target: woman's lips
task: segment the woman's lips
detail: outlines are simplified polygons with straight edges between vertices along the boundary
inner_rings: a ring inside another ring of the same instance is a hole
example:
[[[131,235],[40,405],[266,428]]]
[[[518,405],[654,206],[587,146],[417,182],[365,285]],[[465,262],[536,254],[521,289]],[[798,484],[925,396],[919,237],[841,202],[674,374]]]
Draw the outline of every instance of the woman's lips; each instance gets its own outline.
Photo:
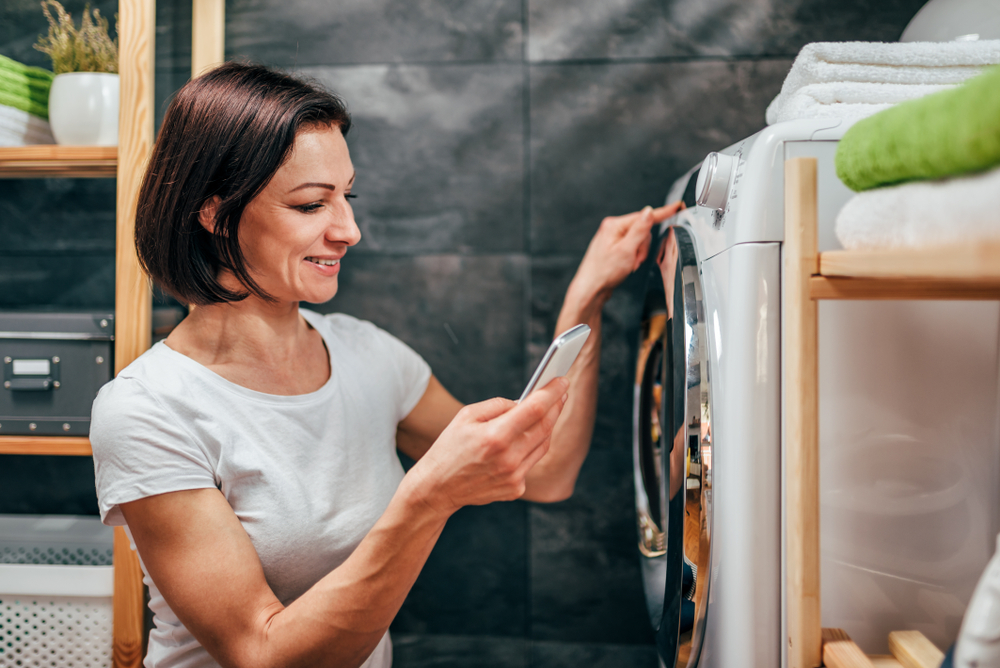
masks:
[[[339,272],[340,260],[338,259],[319,258],[310,256],[304,259],[313,266],[317,270],[324,275],[329,276],[335,275]]]

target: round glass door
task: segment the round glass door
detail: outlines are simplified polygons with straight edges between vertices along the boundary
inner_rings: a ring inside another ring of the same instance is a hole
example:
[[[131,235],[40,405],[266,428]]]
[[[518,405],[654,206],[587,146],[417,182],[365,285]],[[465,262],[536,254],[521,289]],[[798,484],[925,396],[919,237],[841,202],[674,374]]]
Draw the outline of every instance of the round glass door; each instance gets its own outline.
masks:
[[[701,282],[692,236],[685,227],[670,227],[653,248],[658,249],[645,300],[636,372],[633,441],[639,548],[647,605],[661,659],[667,668],[689,668],[697,665],[704,633],[710,570],[712,499],[712,442],[707,329],[705,325]]]

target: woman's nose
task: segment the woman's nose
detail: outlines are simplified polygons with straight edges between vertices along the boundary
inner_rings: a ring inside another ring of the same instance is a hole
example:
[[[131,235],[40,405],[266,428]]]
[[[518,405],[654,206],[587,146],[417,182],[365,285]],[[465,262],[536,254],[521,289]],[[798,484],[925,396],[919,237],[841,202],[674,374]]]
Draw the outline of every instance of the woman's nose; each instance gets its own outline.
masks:
[[[352,207],[348,203],[344,208],[343,213],[337,216],[338,220],[328,228],[327,238],[332,241],[336,241],[341,243],[345,243],[349,246],[357,245],[361,238],[361,234],[355,220]]]

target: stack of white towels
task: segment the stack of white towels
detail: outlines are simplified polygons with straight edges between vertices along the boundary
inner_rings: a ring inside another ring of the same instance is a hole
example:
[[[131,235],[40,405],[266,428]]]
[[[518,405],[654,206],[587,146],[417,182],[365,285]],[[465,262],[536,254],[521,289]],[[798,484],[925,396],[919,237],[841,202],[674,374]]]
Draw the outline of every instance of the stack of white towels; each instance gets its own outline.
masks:
[[[872,42],[824,42],[808,44],[799,53],[779,94],[767,108],[766,118],[768,125],[802,118],[831,117],[855,120],[869,116],[899,103],[952,87],[979,73],[988,66],[1000,63],[1000,39],[983,41],[886,43]]]
[[[55,143],[48,121],[22,110],[0,104],[0,146],[18,146],[36,144],[51,144]]]

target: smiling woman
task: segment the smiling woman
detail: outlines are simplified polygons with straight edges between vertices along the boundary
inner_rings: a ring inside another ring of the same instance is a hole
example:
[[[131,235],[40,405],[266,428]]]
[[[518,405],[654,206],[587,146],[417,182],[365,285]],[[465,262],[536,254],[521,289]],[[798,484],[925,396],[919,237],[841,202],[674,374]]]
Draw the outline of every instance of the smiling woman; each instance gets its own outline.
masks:
[[[343,103],[315,86],[259,66],[229,63],[188,83],[177,95],[166,114],[140,194],[136,226],[136,251],[150,276],[178,298],[199,305],[176,329],[105,385],[94,404],[91,435],[102,521],[125,526],[142,560],[156,627],[150,632],[146,667],[390,666],[392,660],[388,629],[449,517],[462,507],[506,500],[558,501],[570,496],[589,446],[596,404],[601,310],[610,293],[647,255],[651,227],[674,212],[674,206],[604,220],[569,288],[556,333],[585,322],[593,331],[571,370],[518,403],[500,398],[464,407],[444,389],[418,354],[386,331],[343,314],[324,316],[299,307],[301,302],[322,303],[336,295],[342,259],[360,236],[349,201],[355,173],[344,137],[351,124]],[[404,476],[396,448],[417,462]]]

